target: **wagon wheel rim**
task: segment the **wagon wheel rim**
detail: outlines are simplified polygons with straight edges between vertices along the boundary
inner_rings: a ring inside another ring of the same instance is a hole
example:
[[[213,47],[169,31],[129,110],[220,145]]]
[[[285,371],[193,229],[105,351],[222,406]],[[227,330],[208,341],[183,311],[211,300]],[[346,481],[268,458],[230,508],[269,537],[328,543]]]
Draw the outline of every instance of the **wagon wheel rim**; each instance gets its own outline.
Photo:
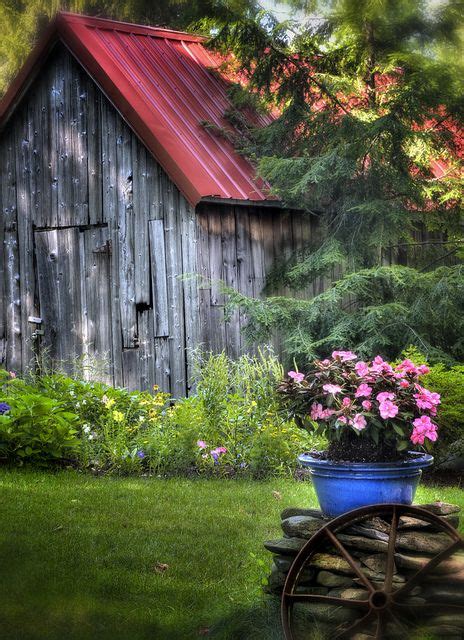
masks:
[[[296,640],[292,630],[292,619],[293,605],[298,603],[340,606],[358,611],[359,615],[355,621],[347,626],[342,623],[331,634],[331,640],[349,640],[353,635],[369,626],[375,640],[383,640],[386,626],[390,621],[402,634],[410,632],[401,617],[407,612],[415,611],[419,616],[426,608],[431,609],[438,608],[464,614],[464,605],[443,602],[403,603],[404,598],[408,596],[415,587],[420,585],[439,564],[449,558],[458,551],[464,549],[464,540],[453,526],[439,516],[419,507],[400,504],[380,504],[356,509],[331,520],[315,533],[300,550],[290,568],[283,588],[281,602],[281,619],[285,640]],[[355,576],[366,590],[367,600],[350,600],[334,596],[296,592],[301,574],[314,555],[323,548],[327,543],[331,543],[334,548],[349,565]],[[434,531],[445,533],[450,537],[450,544],[430,558],[426,564],[414,572],[403,585],[395,589],[393,583],[395,568],[395,559],[398,530],[402,516],[410,516],[434,526]],[[346,546],[336,536],[348,527],[376,516],[384,517],[390,524],[386,554],[385,577],[381,588],[374,585]]]

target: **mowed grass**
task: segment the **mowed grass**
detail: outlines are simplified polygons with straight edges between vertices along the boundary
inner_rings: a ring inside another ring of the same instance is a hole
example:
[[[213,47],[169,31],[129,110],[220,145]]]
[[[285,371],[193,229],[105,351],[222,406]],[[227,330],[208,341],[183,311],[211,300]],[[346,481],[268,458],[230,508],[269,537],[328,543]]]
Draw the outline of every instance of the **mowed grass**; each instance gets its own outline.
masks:
[[[143,640],[169,640],[201,638],[268,640],[281,638],[277,601],[262,594],[261,581],[269,571],[270,557],[261,544],[266,539],[280,536],[279,513],[285,506],[317,506],[311,484],[279,479],[263,482],[224,480],[204,480],[140,478],[97,478],[72,472],[51,473],[2,469],[0,473],[0,637],[4,640]],[[419,489],[416,502],[442,500],[464,505],[464,493],[461,489],[428,486]]]

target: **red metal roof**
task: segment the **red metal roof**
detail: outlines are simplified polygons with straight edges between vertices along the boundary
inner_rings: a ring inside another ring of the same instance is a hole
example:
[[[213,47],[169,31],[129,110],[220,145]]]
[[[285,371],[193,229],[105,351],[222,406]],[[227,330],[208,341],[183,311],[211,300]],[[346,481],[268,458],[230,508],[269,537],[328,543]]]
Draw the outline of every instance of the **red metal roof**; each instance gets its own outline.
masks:
[[[226,93],[231,82],[217,69],[223,60],[205,48],[201,37],[169,30],[135,25],[63,12],[59,13],[0,103],[0,128],[4,124],[33,79],[39,72],[48,51],[58,39],[62,41],[93,78],[144,143],[187,199],[194,205],[206,197],[247,201],[276,201],[267,194],[268,186],[256,177],[252,163],[236,152],[230,142],[205,128],[200,122],[207,121],[222,129],[231,127],[222,115],[231,104]],[[255,124],[264,124],[264,120],[256,116]]]

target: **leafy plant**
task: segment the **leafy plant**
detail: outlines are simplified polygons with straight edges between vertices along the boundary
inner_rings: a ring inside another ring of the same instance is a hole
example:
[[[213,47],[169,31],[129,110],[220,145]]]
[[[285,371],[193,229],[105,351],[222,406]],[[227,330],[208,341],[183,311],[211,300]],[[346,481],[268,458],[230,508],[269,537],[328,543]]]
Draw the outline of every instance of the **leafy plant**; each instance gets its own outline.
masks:
[[[0,456],[12,461],[22,463],[28,461],[44,466],[64,460],[75,461],[79,450],[79,442],[76,429],[78,416],[68,410],[58,401],[44,396],[37,392],[29,391],[25,393],[14,393],[7,395],[8,402],[3,404],[9,408],[0,415]]]
[[[334,351],[331,358],[315,361],[306,374],[290,371],[286,380],[280,384],[279,389],[284,404],[291,413],[306,422],[310,420],[317,425],[317,432],[325,434],[330,442],[327,454],[328,458],[355,461],[386,461],[398,457],[398,453],[418,445],[428,447],[429,443],[438,440],[437,425],[431,420],[436,416],[440,395],[425,388],[419,384],[419,377],[429,372],[427,365],[416,366],[411,360],[405,359],[394,367],[378,356],[371,362],[360,361],[355,354],[349,351]]]

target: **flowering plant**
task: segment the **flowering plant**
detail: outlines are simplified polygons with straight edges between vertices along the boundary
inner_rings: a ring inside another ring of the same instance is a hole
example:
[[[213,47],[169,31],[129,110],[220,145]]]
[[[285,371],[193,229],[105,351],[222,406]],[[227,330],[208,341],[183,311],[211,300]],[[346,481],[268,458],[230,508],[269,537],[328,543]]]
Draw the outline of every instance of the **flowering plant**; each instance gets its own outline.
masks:
[[[331,358],[316,361],[307,373],[289,371],[287,377],[278,388],[284,403],[291,413],[305,423],[308,419],[317,425],[318,432],[324,433],[330,442],[327,457],[356,460],[356,448],[364,449],[370,445],[371,450],[376,450],[376,460],[389,460],[399,456],[397,452],[405,451],[413,445],[426,445],[437,440],[438,428],[434,421],[441,397],[420,385],[420,376],[429,373],[427,365],[417,366],[407,359],[394,366],[377,356],[370,362],[362,361],[351,351],[334,351]],[[357,445],[351,448],[351,456],[347,459],[346,452],[350,442]],[[345,456],[339,451],[345,444]],[[360,459],[366,459],[362,451]],[[362,436],[362,440],[357,440],[356,436]]]

